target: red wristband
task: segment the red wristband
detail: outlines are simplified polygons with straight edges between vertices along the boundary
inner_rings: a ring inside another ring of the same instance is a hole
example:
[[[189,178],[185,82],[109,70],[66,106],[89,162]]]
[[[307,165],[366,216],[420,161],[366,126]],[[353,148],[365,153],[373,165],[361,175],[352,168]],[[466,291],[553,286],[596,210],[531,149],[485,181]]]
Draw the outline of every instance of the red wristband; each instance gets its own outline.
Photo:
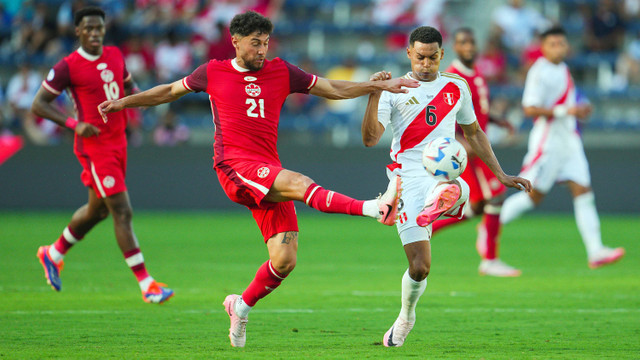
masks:
[[[65,122],[65,125],[69,128],[73,130],[75,130],[76,126],[77,126],[78,122],[76,119],[69,117],[68,117]]]

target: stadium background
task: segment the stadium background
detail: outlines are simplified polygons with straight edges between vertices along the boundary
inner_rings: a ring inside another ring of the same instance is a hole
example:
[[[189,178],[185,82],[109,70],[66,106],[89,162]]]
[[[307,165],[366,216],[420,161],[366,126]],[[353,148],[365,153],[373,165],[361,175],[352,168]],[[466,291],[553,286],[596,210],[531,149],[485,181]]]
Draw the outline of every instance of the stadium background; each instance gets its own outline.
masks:
[[[384,68],[397,76],[410,69],[404,51],[407,32],[421,24],[437,26],[445,35],[445,56],[441,70],[453,60],[450,35],[459,25],[474,28],[480,51],[480,65],[490,79],[493,115],[506,118],[520,131],[513,137],[494,127],[488,131],[505,170],[516,174],[524,154],[530,120],[524,119],[519,104],[526,67],[536,55],[535,32],[557,22],[566,27],[573,50],[568,61],[583,98],[595,106],[594,114],[583,130],[598,206],[603,213],[639,213],[640,190],[633,182],[640,177],[640,167],[634,165],[640,148],[640,120],[637,106],[640,95],[640,0],[481,1],[461,0],[342,1],[334,0],[268,1],[103,1],[99,3],[108,13],[107,44],[116,44],[124,50],[129,68],[142,89],[180,78],[210,57],[225,58],[234,53],[229,47],[226,25],[233,14],[254,7],[274,18],[275,27],[269,57],[279,56],[311,72],[330,78],[364,80],[373,72]],[[72,153],[71,134],[33,116],[25,109],[50,66],[77,47],[72,30],[72,12],[84,1],[1,1],[0,15],[0,95],[2,137],[23,136],[26,146],[0,167],[0,209],[73,209],[87,199],[79,179],[80,167]],[[241,208],[224,197],[211,166],[213,128],[206,94],[191,94],[170,106],[131,112],[128,184],[135,209],[218,209]],[[366,99],[329,103],[316,98],[295,95],[288,100],[283,112],[279,147],[284,166],[305,173],[321,184],[363,199],[377,194],[385,185],[384,165],[388,162],[388,135],[375,149],[364,149],[360,141],[359,124]],[[556,187],[541,208],[547,211],[572,211],[570,198],[564,188]],[[516,34],[499,20],[506,10],[520,16]],[[69,100],[62,97],[58,105],[71,111]]]

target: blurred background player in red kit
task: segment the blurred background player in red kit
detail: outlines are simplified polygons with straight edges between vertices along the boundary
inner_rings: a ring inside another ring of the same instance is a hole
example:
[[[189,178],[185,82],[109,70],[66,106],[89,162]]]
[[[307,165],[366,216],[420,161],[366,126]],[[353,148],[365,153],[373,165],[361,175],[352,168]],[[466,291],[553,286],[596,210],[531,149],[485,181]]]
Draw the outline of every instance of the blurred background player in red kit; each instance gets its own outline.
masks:
[[[468,155],[468,166],[461,176],[469,185],[470,189],[469,202],[470,208],[467,208],[462,219],[452,218],[437,220],[432,227],[434,233],[447,226],[458,223],[475,216],[483,214],[483,218],[478,227],[478,235],[476,244],[478,252],[482,258],[479,268],[479,274],[503,277],[512,277],[521,275],[521,271],[512,267],[501,261],[498,257],[498,240],[500,232],[500,210],[506,194],[506,188],[496,177],[489,168],[474,152],[464,137],[459,126],[456,126],[456,139],[464,145]],[[489,89],[485,80],[479,72],[475,64],[478,53],[475,36],[471,28],[460,28],[455,31],[453,49],[456,54],[456,58],[446,71],[460,76],[466,80],[469,85],[472,96],[474,111],[480,126],[486,133],[488,122],[493,122],[512,131],[513,127],[506,121],[499,121],[489,117]]]
[[[126,67],[123,55],[117,47],[103,45],[105,30],[105,12],[99,8],[87,7],[77,11],[74,16],[75,32],[80,42],[79,49],[58,62],[50,71],[37,93],[32,105],[33,112],[75,132],[74,152],[83,168],[81,178],[88,191],[88,202],[77,210],[57,241],[49,246],[40,246],[37,255],[44,269],[47,282],[57,291],[61,291],[61,281],[59,274],[63,267],[63,259],[68,250],[85,236],[92,228],[111,214],[113,218],[116,239],[128,265],[138,280],[144,302],[161,303],[173,296],[173,291],[157,281],[147,273],[142,253],[132,227],[132,210],[125,181],[127,154],[126,126],[127,120],[124,112],[111,116],[108,122],[103,120],[96,106],[108,99],[116,99],[133,92],[134,83]],[[69,93],[77,109],[76,119],[64,114],[51,103],[66,89]]]
[[[298,226],[293,200],[303,201],[309,206],[323,212],[372,217],[389,226],[395,223],[398,202],[396,186],[390,186],[381,198],[365,201],[357,200],[336,192],[325,189],[306,176],[283,168],[277,151],[278,127],[282,105],[290,93],[304,93],[331,99],[349,99],[382,90],[397,93],[409,91],[403,87],[417,87],[417,80],[402,79],[361,83],[324,79],[308,73],[277,57],[272,60],[266,58],[273,25],[269,19],[253,11],[234,16],[229,27],[236,54],[235,58],[226,60],[211,60],[200,66],[189,75],[173,83],[160,85],[146,91],[120,99],[112,99],[100,104],[100,112],[107,118],[126,108],[157,105],[174,101],[191,92],[206,92],[209,96],[215,131],[214,154],[214,167],[224,191],[231,200],[249,208],[260,229],[269,252],[269,260],[262,264],[253,280],[241,295],[234,294],[227,296],[223,303],[230,318],[229,338],[233,347],[244,347],[246,342],[246,327],[249,312],[256,303],[276,289],[295,267],[297,258]]]

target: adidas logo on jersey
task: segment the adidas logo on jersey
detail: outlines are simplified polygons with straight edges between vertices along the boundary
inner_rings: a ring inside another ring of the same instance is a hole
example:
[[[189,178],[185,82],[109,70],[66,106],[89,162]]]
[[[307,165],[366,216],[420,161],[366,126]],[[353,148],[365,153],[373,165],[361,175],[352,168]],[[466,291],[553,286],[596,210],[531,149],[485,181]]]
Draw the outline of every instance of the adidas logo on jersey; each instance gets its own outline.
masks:
[[[414,97],[412,97],[409,101],[404,104],[407,105],[417,105],[419,104],[418,100]]]

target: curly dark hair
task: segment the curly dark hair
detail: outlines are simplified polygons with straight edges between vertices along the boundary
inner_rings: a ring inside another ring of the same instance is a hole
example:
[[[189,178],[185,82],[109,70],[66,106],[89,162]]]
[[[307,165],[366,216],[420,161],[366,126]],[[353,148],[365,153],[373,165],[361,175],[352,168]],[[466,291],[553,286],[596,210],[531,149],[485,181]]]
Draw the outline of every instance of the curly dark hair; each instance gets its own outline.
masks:
[[[231,35],[247,36],[257,31],[260,34],[270,34],[273,30],[273,24],[269,19],[254,11],[245,11],[247,12],[234,16],[231,22],[229,30]]]
[[[86,7],[79,10],[75,12],[74,17],[74,23],[77,27],[85,16],[100,16],[104,21],[105,17],[105,12],[101,9],[100,8],[91,6],[92,7]]]
[[[561,35],[566,37],[567,35],[566,31],[560,26],[553,26],[540,34],[540,39],[543,40],[547,37],[553,35]]]
[[[437,42],[440,48],[442,45],[442,36],[440,32],[436,29],[432,27],[428,26],[422,26],[417,28],[411,33],[409,41],[410,46],[413,46],[416,41],[426,44]]]

